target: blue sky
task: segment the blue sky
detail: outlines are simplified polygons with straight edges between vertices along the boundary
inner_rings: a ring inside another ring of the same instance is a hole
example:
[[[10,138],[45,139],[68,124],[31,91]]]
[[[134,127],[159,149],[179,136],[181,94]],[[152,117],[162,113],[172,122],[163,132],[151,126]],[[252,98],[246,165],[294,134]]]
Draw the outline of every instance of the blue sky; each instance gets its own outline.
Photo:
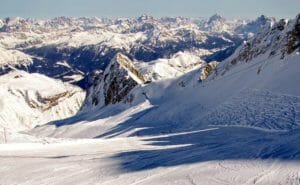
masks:
[[[239,18],[253,18],[263,14],[270,16],[274,16],[278,18],[290,18],[295,17],[297,13],[300,13],[300,0],[0,0],[0,17],[16,16],[38,18],[49,18],[59,16],[73,16],[77,17],[84,16],[113,17],[136,17],[142,14],[147,14],[159,17],[166,16],[206,17],[216,13],[228,18],[238,17]]]

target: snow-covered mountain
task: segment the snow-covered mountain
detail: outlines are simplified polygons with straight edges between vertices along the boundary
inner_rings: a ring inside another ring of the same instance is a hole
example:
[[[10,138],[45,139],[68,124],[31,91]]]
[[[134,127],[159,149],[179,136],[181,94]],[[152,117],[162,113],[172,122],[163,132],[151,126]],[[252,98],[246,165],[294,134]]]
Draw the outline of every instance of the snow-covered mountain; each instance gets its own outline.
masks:
[[[11,67],[15,66],[30,65],[32,62],[32,57],[20,51],[12,49],[8,49],[2,48],[0,46],[0,67]]]
[[[2,73],[8,73],[0,76],[1,95],[0,104],[0,142],[9,142],[0,146],[0,169],[0,184],[182,184],[299,184],[300,104],[299,72],[300,64],[300,15],[291,20],[275,20],[262,16],[253,21],[229,21],[217,15],[209,19],[165,18],[159,19],[145,15],[137,19],[58,18],[46,21],[26,20],[19,18],[15,20],[4,20],[0,40],[2,51],[13,60],[3,59]],[[3,125],[11,130],[2,130]],[[71,84],[80,85],[84,90]],[[26,130],[16,134],[16,130]],[[14,52],[18,55],[8,55]]]
[[[241,20],[227,20],[218,15],[214,15],[208,19],[168,18],[158,18],[144,15],[136,19],[123,19],[75,18],[61,17],[50,20],[35,20],[19,18],[7,18],[2,21],[1,35],[0,39],[2,58],[2,74],[17,69],[29,72],[36,72],[71,83],[79,85],[87,91],[86,98],[81,108],[82,99],[78,101],[77,111],[80,106],[82,112],[101,109],[107,105],[123,103],[132,104],[136,95],[132,94],[137,88],[146,89],[153,84],[162,83],[159,81],[171,81],[175,78],[181,78],[193,70],[200,71],[195,80],[205,83],[218,74],[229,68],[227,60],[231,60],[231,64],[250,53],[247,60],[251,60],[255,56],[264,53],[266,49],[272,48],[272,55],[282,47],[273,40],[277,39],[277,43],[283,43],[284,35],[279,40],[277,34],[283,35],[287,33],[284,28],[288,21],[282,20],[275,24],[273,19],[262,16],[253,21]],[[220,58],[227,58],[242,41],[252,34],[258,35],[245,42],[238,51],[218,67]],[[178,82],[180,87],[186,87],[186,80]],[[259,45],[260,51],[256,47],[246,48],[250,45]],[[139,96],[149,98],[146,92]],[[45,123],[53,119],[46,119]],[[71,113],[63,117],[71,116]],[[36,93],[40,93],[38,88]]]
[[[253,60],[261,60],[261,65],[257,72],[258,75],[268,63],[268,61],[274,58],[280,58],[280,60],[284,60],[287,55],[294,54],[299,54],[299,37],[300,33],[299,29],[300,25],[300,17],[298,16],[292,20],[288,20],[282,19],[277,22],[270,22],[262,29],[257,33],[255,37],[251,38],[247,41],[246,41],[237,49],[235,53],[219,66],[221,68],[216,72],[224,74],[230,68],[235,66],[240,63],[246,63]]]
[[[104,72],[98,73],[91,82],[93,84],[88,90],[88,95],[86,99],[86,103],[85,108],[92,105],[94,106],[101,107],[110,104],[115,104],[122,101],[127,102],[132,101],[132,96],[127,97],[130,91],[135,87],[139,85],[143,85],[151,83],[156,81],[170,79],[178,77],[185,74],[194,69],[210,65],[205,62],[198,57],[190,53],[179,52],[173,56],[169,59],[160,59],[149,62],[139,61],[132,61],[126,56],[120,53],[117,54],[115,58],[111,61],[109,65]]]
[[[0,103],[0,128],[6,128],[12,131],[19,131],[31,129],[37,125],[45,124],[51,121],[62,119],[75,115],[80,108],[84,100],[85,94],[83,90],[79,88],[50,78],[40,74],[30,74],[24,71],[13,71],[0,77],[1,96]]]
[[[185,57],[190,61],[195,61],[196,68],[191,68],[177,77],[173,76],[167,77],[168,70],[173,70],[182,53],[175,55],[173,59],[155,61],[148,63],[135,62],[124,56],[125,60],[132,69],[122,67],[119,60],[124,57],[117,57],[108,69],[98,77],[98,81],[91,91],[89,102],[98,97],[97,102],[103,101],[108,99],[113,101],[102,102],[100,106],[70,119],[52,123],[46,126],[37,128],[34,132],[57,137],[65,136],[72,137],[105,137],[111,137],[119,135],[152,134],[157,134],[161,132],[176,132],[182,130],[196,130],[214,125],[221,126],[234,126],[247,127],[265,130],[289,130],[296,129],[300,126],[299,105],[298,71],[299,67],[299,15],[296,19],[287,21],[281,20],[273,24],[267,24],[262,31],[246,42],[231,57],[219,64],[215,63],[207,64],[203,61]],[[145,79],[149,78],[149,73],[152,81],[145,84],[145,80],[138,80],[138,75]],[[160,74],[156,66],[169,66]],[[165,77],[157,81],[154,77],[166,75]],[[72,126],[55,127],[61,125],[65,122]],[[86,122],[86,117],[94,117]],[[179,64],[184,66],[184,60]],[[84,125],[84,129],[80,130],[82,124]],[[144,66],[147,70],[145,74]],[[105,98],[105,93],[109,94]]]
[[[265,24],[265,21],[256,20],[252,22],[247,20],[227,20],[217,15],[213,16],[208,19],[192,19],[180,17],[174,18],[158,18],[145,15],[135,19],[131,18],[106,19],[102,18],[78,18],[60,17],[49,20],[39,20],[18,18],[6,18],[1,20],[0,37],[0,47],[4,49],[8,52],[15,50],[26,54],[4,61],[1,73],[5,73],[10,71],[10,66],[31,72],[41,73],[50,77],[77,84],[84,88],[89,88],[84,85],[89,78],[88,74],[92,74],[93,71],[102,70],[104,71],[116,54],[120,52],[124,53],[131,58],[141,61],[147,62],[164,58],[170,58],[175,54],[179,52],[188,52],[193,53],[205,61],[221,61],[230,56],[248,35],[255,34],[261,26]],[[18,61],[33,61],[31,62],[23,62],[23,65],[17,65]]]
[[[97,106],[102,107],[106,105],[113,104],[120,102],[125,99],[128,94],[136,85],[145,83],[146,81],[145,77],[137,70],[130,59],[119,52],[111,62],[104,72],[98,74],[96,79],[93,82],[93,86],[89,89],[87,98],[86,99],[85,106]]]
[[[244,37],[236,34],[232,30],[239,24],[233,25],[231,30],[216,30],[212,31],[201,27],[201,22],[210,22],[213,18],[209,20],[201,19],[190,19],[181,17],[175,18],[157,18],[144,15],[136,19],[126,18],[112,19],[59,17],[49,20],[24,19],[19,17],[2,19],[0,27],[0,61],[1,73],[3,80],[10,77],[19,70],[31,73],[38,73],[73,84],[78,85],[88,91],[82,109],[88,109],[92,107],[99,107],[124,101],[131,101],[127,96],[131,90],[138,85],[160,80],[177,77],[184,74],[193,69],[207,66],[206,61],[228,57],[230,53],[222,54],[227,49],[238,47]],[[25,80],[33,79],[31,83],[41,83],[37,76],[24,73],[24,77],[16,80],[24,81],[24,86],[16,87],[21,94],[18,100],[11,92],[9,87],[6,92],[15,103],[11,103],[10,108],[6,108],[2,115],[3,119],[2,126],[19,130],[27,129],[57,119],[68,117],[76,113],[83,102],[82,93],[74,98],[63,100],[67,102],[65,107],[59,107],[53,108],[62,115],[51,114],[52,111],[43,111],[47,103],[42,99],[49,95],[40,97],[47,87],[36,86],[31,94],[27,96],[29,91]],[[38,107],[32,107],[27,103],[32,99]],[[68,101],[76,102],[76,106],[68,108]],[[52,93],[49,97],[53,97],[65,92],[61,91]],[[8,109],[16,109],[13,114],[9,113]],[[228,24],[227,20],[222,20],[222,24]],[[219,53],[221,53],[221,57],[213,57]],[[30,119],[31,115],[35,115],[35,119]],[[10,122],[14,122],[14,126],[9,126]],[[57,81],[53,81],[54,86]],[[54,89],[64,89],[58,87]],[[16,102],[21,102],[18,106]],[[21,108],[24,106],[29,108]]]

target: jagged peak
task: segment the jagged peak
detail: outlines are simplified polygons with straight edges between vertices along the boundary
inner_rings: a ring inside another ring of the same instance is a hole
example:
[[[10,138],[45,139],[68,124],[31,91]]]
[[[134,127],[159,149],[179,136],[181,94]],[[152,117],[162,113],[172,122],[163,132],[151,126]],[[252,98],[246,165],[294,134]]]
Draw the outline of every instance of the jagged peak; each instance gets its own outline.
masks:
[[[299,26],[300,28],[300,13],[296,16],[295,21],[295,27],[296,29],[300,29]]]
[[[215,14],[211,16],[208,20],[208,24],[210,24],[217,21],[222,21],[222,22],[226,20],[226,19],[219,15],[219,14]]]
[[[255,20],[265,22],[268,18],[266,17],[268,16],[262,15],[260,16]]]
[[[131,78],[139,84],[142,84],[146,82],[146,80],[145,78],[140,72],[134,65],[132,60],[131,60],[125,55],[121,53],[117,53],[114,59],[115,63],[116,62],[124,69],[128,72]]]
[[[276,24],[276,18],[272,17],[268,17],[264,15],[262,15],[258,17],[254,22],[255,22],[262,25],[266,25],[268,24],[272,26],[275,22]]]
[[[300,45],[300,18],[299,14],[296,18],[289,21],[282,19],[275,23],[271,26],[267,23],[263,28],[263,29],[252,38],[245,42],[228,60],[224,62],[225,68],[231,65],[234,65],[241,62],[249,62],[258,58],[263,61],[271,57],[277,57],[281,59],[285,58],[296,51],[299,51]],[[268,21],[273,19],[265,19],[265,17],[262,17],[259,19]]]
[[[274,23],[272,27],[272,30],[276,30],[275,29],[282,31],[287,26],[288,22],[288,20],[286,19],[280,19],[279,21]]]
[[[4,24],[4,23],[2,19],[0,19],[0,29]]]
[[[136,19],[139,21],[153,20],[154,18],[154,17],[147,14],[142,14],[141,16]]]
[[[16,24],[17,23],[26,21],[27,20],[21,17],[17,16],[18,17],[7,17],[3,19],[6,25],[7,24]]]

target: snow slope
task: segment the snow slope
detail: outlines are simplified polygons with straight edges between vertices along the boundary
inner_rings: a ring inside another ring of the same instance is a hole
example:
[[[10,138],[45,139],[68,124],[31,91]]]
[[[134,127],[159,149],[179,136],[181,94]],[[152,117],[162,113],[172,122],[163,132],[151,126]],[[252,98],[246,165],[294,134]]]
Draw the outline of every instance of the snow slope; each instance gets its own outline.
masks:
[[[205,65],[207,63],[204,61],[198,56],[192,53],[186,52],[179,52],[175,54],[169,59],[160,59],[148,62],[136,62],[135,64],[138,70],[144,75],[147,80],[152,81],[160,80],[164,79],[173,78],[180,76],[187,73],[188,72]]]
[[[10,65],[14,66],[15,65],[30,65],[28,64],[32,63],[32,58],[28,55],[20,51],[16,50],[8,50],[1,47],[0,48],[0,67],[3,67],[5,65]]]
[[[208,184],[212,185],[225,184],[259,184],[263,185],[299,184],[299,131],[284,133],[270,133],[244,128],[223,128],[213,127],[209,129],[197,130],[193,132],[181,132],[174,134],[165,134],[149,137],[127,137],[121,138],[63,141],[50,142],[42,144],[35,144],[29,143],[0,145],[0,171],[1,175],[0,182],[4,184],[20,184],[24,185],[37,184],[45,185],[49,184],[58,185],[63,184],[67,185],[76,184],[97,184],[101,185],[130,184],[148,185],[161,184]]]
[[[299,184],[300,158],[299,144],[300,138],[300,105],[299,72],[300,65],[299,44],[300,15],[296,19],[283,26],[273,25],[266,25],[265,30],[241,46],[232,57],[217,66],[206,79],[202,79],[202,69],[195,69],[185,74],[171,78],[155,80],[150,83],[136,83],[123,98],[131,101],[120,101],[80,112],[72,117],[52,122],[35,128],[17,137],[24,137],[26,143],[14,144],[16,136],[7,137],[8,144],[0,145],[0,166],[0,183],[7,184],[170,184],[273,184]],[[125,65],[116,57],[104,73],[106,80],[100,82],[112,84],[111,92],[116,92],[129,84],[123,77],[129,75],[130,65]],[[270,42],[268,40],[280,36],[281,42]],[[128,58],[120,57],[128,62]],[[52,140],[46,137],[57,138]]]
[[[99,136],[104,137],[110,137],[143,134],[143,135],[176,132],[182,130],[194,130],[212,125],[229,125],[256,128],[266,130],[276,130],[278,131],[294,129],[299,127],[299,99],[300,93],[298,83],[299,55],[295,54],[290,56],[283,60],[279,58],[273,58],[269,60],[267,66],[257,75],[257,71],[262,64],[259,59],[240,65],[234,67],[225,74],[214,79],[201,82],[198,81],[200,74],[198,70],[192,72],[177,79],[165,80],[135,87],[129,95],[133,97],[133,101],[129,104],[117,104],[97,109],[84,115],[57,122],[34,129],[36,133],[48,136],[63,137],[87,137],[91,138]],[[114,121],[124,114],[129,117],[124,121]],[[132,106],[138,106],[138,113],[127,108]],[[146,105],[142,102],[148,102]],[[93,129],[92,133],[88,132]]]
[[[283,58],[281,54],[271,55],[272,49],[267,48],[263,42],[255,42],[259,39],[253,37],[250,48],[246,45],[240,48],[232,57],[220,64],[209,78],[199,82],[200,72],[195,70],[177,78],[161,80],[148,84],[136,85],[124,99],[131,98],[130,102],[122,102],[113,106],[99,107],[95,110],[70,119],[56,122],[37,128],[33,132],[47,136],[62,137],[110,137],[134,135],[143,135],[175,132],[185,130],[195,130],[212,125],[249,127],[263,130],[276,131],[292,130],[299,127],[299,100],[300,92],[298,84],[299,64],[299,47]],[[280,34],[283,41],[297,28],[299,17],[293,20],[283,29],[276,31],[267,25],[265,31],[258,35],[264,42],[268,42],[268,38],[273,38]],[[284,41],[277,45],[278,51],[283,52],[289,47]],[[250,60],[244,59],[245,47],[249,50]],[[129,118],[119,122],[118,116],[124,114]],[[139,112],[132,111],[128,107],[139,106]],[[94,130],[91,134],[89,130],[101,127],[105,124],[105,129]],[[93,123],[82,126],[75,124],[79,122],[84,123]],[[111,124],[107,126],[106,121],[109,116]],[[273,25],[277,30],[277,24]],[[261,38],[262,34],[266,39]]]
[[[13,71],[0,77],[1,96],[0,105],[0,126],[14,131],[18,131],[30,129],[37,125],[41,125],[54,120],[61,119],[75,115],[80,108],[84,99],[85,93],[80,88],[54,80],[40,74],[30,74],[23,71]]]

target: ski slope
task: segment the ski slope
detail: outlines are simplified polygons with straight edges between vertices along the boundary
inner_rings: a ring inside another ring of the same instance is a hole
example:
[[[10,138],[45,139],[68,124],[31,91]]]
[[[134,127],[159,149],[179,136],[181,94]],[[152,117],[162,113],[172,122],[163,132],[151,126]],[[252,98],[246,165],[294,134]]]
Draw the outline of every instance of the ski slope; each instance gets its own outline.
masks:
[[[80,113],[75,117],[41,126],[34,129],[29,133],[45,140],[36,142],[28,141],[24,144],[9,144],[1,146],[0,155],[3,160],[0,161],[1,183],[6,184],[140,184],[260,184],[299,184],[300,158],[299,144],[300,140],[299,123],[299,91],[297,74],[300,67],[298,61],[299,57],[296,53],[282,61],[275,57],[268,61],[268,65],[257,75],[257,71],[261,64],[259,59],[250,63],[235,66],[222,76],[218,76],[203,83],[198,82],[199,71],[195,71],[181,77],[153,83],[135,88],[132,93],[136,98],[131,105],[121,103],[116,105],[107,106],[100,111]],[[257,124],[264,118],[266,124]],[[295,114],[290,116],[292,108]],[[144,96],[137,96],[140,92]],[[241,113],[247,110],[247,114]],[[278,118],[276,122],[271,121]]]
[[[204,184],[273,184],[299,184],[299,173],[300,169],[299,160],[299,130],[289,133],[268,133],[246,128],[227,128],[211,127],[213,128],[188,132],[142,137],[125,137],[106,139],[99,139],[59,140],[40,143],[29,143],[0,145],[0,162],[1,184],[20,184],[25,185],[38,184],[42,185],[51,184],[97,184],[101,185],[128,184]]]
[[[202,184],[206,185],[231,184],[258,184],[265,185],[300,184],[300,98],[299,75],[300,61],[299,48],[291,47],[286,51],[287,43],[275,44],[278,54],[272,54],[273,45],[268,48],[267,40],[254,38],[250,50],[246,43],[229,59],[221,63],[207,79],[200,80],[202,69],[197,68],[178,76],[156,79],[149,83],[137,83],[123,99],[127,100],[130,96],[130,101],[122,101],[104,106],[84,107],[74,116],[40,125],[25,132],[0,131],[0,140],[6,138],[6,144],[0,144],[0,184],[44,185],[49,184],[80,184],[84,185],[93,184],[105,185],[126,184],[144,185],[167,184]],[[286,25],[288,29],[280,32],[274,29],[264,32],[265,38],[275,38],[279,35],[283,41],[287,41],[286,36],[297,36],[300,23],[300,16],[295,20]],[[156,65],[169,65],[168,60],[158,60],[156,64],[143,64],[140,69],[152,66],[154,70]],[[286,30],[295,30],[292,35],[288,35]],[[292,45],[298,43],[292,39],[288,43]],[[121,77],[112,73],[107,73],[115,78]],[[127,83],[117,83],[122,86]],[[178,63],[182,62],[179,56]]]
[[[283,60],[275,57],[268,60],[267,66],[257,75],[257,70],[261,68],[262,63],[260,57],[249,63],[244,63],[233,67],[223,75],[201,82],[198,81],[200,74],[198,70],[193,71],[178,78],[163,80],[148,84],[138,86],[132,90],[130,96],[135,97],[131,103],[121,103],[101,108],[100,112],[97,108],[86,113],[80,113],[69,119],[53,122],[34,129],[30,132],[41,136],[58,137],[84,138],[107,137],[141,135],[150,135],[164,133],[172,133],[180,131],[190,131],[205,128],[213,125],[246,127],[270,131],[285,131],[299,128],[299,100],[300,94],[298,74],[298,70],[300,66],[298,54],[294,54]]]

